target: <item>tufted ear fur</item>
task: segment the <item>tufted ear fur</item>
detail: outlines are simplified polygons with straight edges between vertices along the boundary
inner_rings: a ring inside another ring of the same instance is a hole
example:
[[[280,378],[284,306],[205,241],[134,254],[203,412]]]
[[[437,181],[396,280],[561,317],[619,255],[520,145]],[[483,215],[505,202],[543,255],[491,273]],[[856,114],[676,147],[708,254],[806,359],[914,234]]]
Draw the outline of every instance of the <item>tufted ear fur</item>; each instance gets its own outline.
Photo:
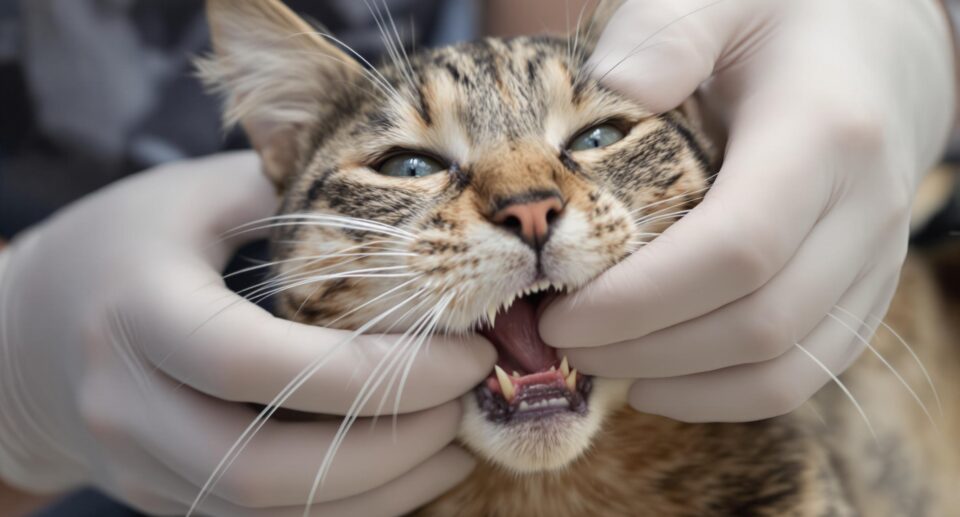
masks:
[[[306,161],[311,134],[326,112],[332,109],[337,93],[364,74],[361,65],[326,39],[278,0],[207,0],[207,11],[214,47],[213,55],[198,61],[197,66],[202,79],[208,87],[225,96],[225,125],[241,123],[261,157],[266,173],[279,188],[283,187],[286,179]]]

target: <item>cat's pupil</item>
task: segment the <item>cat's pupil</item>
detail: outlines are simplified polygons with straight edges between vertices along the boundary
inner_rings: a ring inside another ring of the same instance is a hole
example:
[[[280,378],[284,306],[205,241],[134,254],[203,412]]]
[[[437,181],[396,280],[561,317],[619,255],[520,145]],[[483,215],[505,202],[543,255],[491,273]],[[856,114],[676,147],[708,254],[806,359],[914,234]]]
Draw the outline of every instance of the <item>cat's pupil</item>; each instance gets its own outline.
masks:
[[[588,136],[587,142],[590,147],[597,148],[601,147],[601,136],[598,134],[600,130],[596,129]]]

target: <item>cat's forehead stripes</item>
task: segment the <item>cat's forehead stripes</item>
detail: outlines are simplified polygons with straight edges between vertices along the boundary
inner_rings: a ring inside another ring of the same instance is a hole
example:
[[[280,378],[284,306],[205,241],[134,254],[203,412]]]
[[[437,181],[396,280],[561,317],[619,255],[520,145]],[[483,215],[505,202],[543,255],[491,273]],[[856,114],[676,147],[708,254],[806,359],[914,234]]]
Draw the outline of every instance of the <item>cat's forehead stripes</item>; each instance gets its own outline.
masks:
[[[520,38],[511,40],[489,39],[428,51],[412,59],[412,70],[419,83],[413,96],[419,105],[412,114],[399,104],[392,104],[392,122],[408,134],[419,133],[422,139],[447,141],[451,135],[463,135],[470,148],[491,146],[532,135],[542,135],[548,115],[553,110],[565,111],[572,101],[574,76],[565,46],[555,40],[540,38]],[[404,87],[402,70],[392,70],[387,74],[400,88]],[[452,157],[464,161],[464,155]]]

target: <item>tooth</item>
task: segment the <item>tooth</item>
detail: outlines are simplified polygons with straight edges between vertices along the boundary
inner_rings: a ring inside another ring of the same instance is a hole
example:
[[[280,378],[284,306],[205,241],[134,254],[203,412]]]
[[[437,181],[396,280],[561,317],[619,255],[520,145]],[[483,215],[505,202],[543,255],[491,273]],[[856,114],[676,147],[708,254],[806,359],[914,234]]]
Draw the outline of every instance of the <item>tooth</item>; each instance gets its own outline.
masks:
[[[556,366],[551,366],[550,369],[551,372],[556,371]]]
[[[497,313],[497,309],[495,308],[490,308],[487,315],[490,326],[493,326],[496,318]]]
[[[514,370],[512,373],[513,377],[519,378],[520,376],[520,374],[516,371]]]
[[[565,380],[567,386],[570,391],[576,391],[577,372],[574,368],[570,373]]]
[[[515,389],[509,377],[503,369],[496,365],[495,366],[495,372],[505,399],[509,402],[511,402],[515,396]]]
[[[560,366],[560,371],[565,378],[567,377],[570,372],[568,361],[566,357],[567,356],[563,356]]]

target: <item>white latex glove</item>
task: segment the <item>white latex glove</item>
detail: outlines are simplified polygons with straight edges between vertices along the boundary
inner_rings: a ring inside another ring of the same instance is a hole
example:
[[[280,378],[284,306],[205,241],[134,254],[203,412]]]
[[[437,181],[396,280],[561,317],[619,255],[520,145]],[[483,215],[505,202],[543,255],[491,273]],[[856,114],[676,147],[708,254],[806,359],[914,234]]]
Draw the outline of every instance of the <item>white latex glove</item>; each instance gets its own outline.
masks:
[[[52,491],[90,482],[140,509],[154,513],[183,514],[215,468],[257,413],[232,401],[268,403],[306,366],[341,342],[351,333],[296,324],[276,318],[224,288],[219,272],[239,242],[217,242],[223,231],[274,213],[278,201],[252,153],[240,153],[171,165],[124,180],[71,206],[14,241],[0,256],[0,473],[8,482],[33,491]],[[456,399],[480,381],[493,367],[495,349],[480,340],[433,340],[429,355],[418,358],[404,392],[395,430],[390,416],[374,424],[361,420],[348,435],[316,500],[316,515],[388,515],[402,513],[438,496],[472,471],[473,461],[464,451],[449,445],[457,433],[461,410]],[[268,422],[214,487],[200,512],[209,515],[300,516],[316,472],[341,419],[333,418],[320,422]],[[328,363],[286,402],[285,407],[328,414],[344,414],[374,366],[397,337],[383,336],[362,338],[333,352]],[[363,414],[375,411],[381,397],[375,395]]]
[[[614,14],[592,57],[596,77],[661,113],[678,105],[710,77],[705,94],[711,105],[724,107],[730,137],[722,170],[703,203],[666,232],[573,297],[560,300],[545,311],[539,330],[547,343],[562,348],[579,370],[599,376],[637,378],[628,399],[636,409],[687,421],[744,421],[780,415],[800,406],[831,378],[804,350],[836,374],[844,370],[863,349],[891,300],[907,247],[910,200],[923,173],[936,161],[946,140],[954,109],[952,47],[944,11],[935,0],[629,0]]]

